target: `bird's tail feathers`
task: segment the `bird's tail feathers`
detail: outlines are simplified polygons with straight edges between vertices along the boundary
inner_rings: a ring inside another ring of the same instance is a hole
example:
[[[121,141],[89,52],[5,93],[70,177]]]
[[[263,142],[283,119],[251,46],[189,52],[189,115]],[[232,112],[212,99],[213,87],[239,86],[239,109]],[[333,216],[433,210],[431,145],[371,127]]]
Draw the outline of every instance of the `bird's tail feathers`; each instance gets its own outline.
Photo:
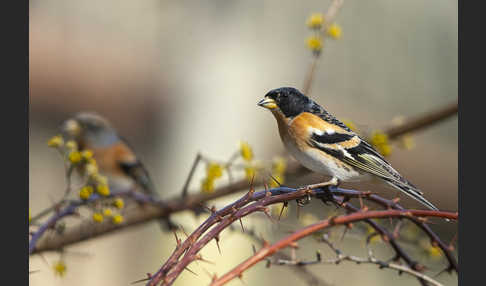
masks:
[[[440,210],[427,200],[424,197],[422,192],[415,188],[410,186],[399,184],[394,183],[396,182],[386,182],[389,184],[407,195],[412,198],[416,200],[425,206],[432,210],[436,211]]]

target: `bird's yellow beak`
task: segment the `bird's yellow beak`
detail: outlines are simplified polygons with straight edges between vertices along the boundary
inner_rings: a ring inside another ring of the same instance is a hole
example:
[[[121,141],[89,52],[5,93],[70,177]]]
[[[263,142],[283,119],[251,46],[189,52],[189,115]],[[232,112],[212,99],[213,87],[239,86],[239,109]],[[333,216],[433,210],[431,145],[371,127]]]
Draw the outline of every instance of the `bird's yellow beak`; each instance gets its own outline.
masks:
[[[62,126],[61,128],[63,132],[65,132],[70,136],[74,137],[78,136],[81,132],[81,127],[79,123],[75,120],[74,119],[70,119],[66,121],[65,121]]]
[[[278,107],[275,101],[276,100],[270,99],[272,98],[265,97],[265,98],[258,102],[257,105],[271,110],[272,109],[274,109]]]

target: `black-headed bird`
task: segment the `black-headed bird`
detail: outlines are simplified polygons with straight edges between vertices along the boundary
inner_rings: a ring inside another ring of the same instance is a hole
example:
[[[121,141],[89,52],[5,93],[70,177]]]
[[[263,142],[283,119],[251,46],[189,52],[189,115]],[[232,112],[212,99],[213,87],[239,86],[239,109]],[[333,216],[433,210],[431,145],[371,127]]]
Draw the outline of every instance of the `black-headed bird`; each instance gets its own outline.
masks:
[[[359,181],[371,176],[375,176],[433,210],[438,210],[434,205],[425,199],[422,192],[401,175],[368,143],[319,105],[296,89],[289,87],[282,87],[268,92],[257,105],[269,109],[277,120],[278,128],[281,139],[288,152],[305,167],[317,173],[333,176],[330,181],[314,185],[313,188],[329,185],[337,186],[341,181]]]

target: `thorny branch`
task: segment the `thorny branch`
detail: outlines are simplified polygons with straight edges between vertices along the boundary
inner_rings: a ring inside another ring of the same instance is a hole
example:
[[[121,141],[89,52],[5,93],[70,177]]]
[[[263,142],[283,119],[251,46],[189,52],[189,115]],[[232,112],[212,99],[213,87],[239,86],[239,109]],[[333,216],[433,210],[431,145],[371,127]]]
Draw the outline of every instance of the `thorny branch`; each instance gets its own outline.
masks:
[[[457,214],[447,212],[423,210],[384,210],[382,211],[375,211],[357,212],[330,218],[311,225],[301,229],[286,237],[274,244],[265,246],[262,248],[252,256],[224,275],[223,276],[212,281],[211,286],[217,286],[222,285],[237,277],[241,277],[243,272],[267,257],[275,253],[279,250],[290,246],[296,241],[301,239],[319,230],[322,230],[337,225],[343,225],[367,219],[377,219],[398,217],[398,218],[421,217],[433,216],[451,219],[457,219]]]
[[[240,199],[218,211],[211,209],[211,216],[203,223],[183,242],[178,241],[177,247],[173,253],[160,269],[153,275],[147,285],[154,286],[161,282],[165,285],[171,285],[182,271],[193,261],[202,259],[199,251],[213,239],[219,240],[219,234],[236,220],[255,212],[261,212],[268,214],[268,205],[295,200],[305,199],[310,196],[337,203],[338,205],[345,206],[351,198],[361,197],[367,200],[372,194],[368,192],[362,192],[337,188],[327,189],[317,189],[313,190],[304,188],[294,189],[281,187],[255,193],[252,189]],[[365,211],[353,212],[347,215],[335,218],[313,225],[316,228],[304,228],[279,243],[276,247],[272,248],[262,256],[262,250],[244,263],[231,272],[216,281],[222,281],[226,282],[235,277],[239,276],[245,270],[257,262],[281,249],[290,245],[295,241],[318,230],[338,224],[348,224],[352,222],[376,218],[405,218],[413,220],[420,217],[433,216],[451,219],[457,219],[457,213],[436,211],[392,209],[381,211]],[[403,258],[411,267],[420,271],[416,262],[407,261],[407,257],[397,244],[394,248],[399,258]],[[388,207],[392,205],[389,201],[382,199]],[[448,248],[441,250],[448,253]],[[384,235],[390,235],[381,230]],[[268,249],[267,245],[261,249]]]

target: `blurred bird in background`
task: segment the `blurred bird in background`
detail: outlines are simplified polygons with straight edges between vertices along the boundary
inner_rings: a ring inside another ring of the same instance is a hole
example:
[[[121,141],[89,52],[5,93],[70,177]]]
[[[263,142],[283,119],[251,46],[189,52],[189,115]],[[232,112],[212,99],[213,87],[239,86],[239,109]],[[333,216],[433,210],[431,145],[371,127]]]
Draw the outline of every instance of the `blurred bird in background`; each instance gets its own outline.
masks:
[[[80,112],[62,123],[61,130],[64,136],[75,141],[80,151],[87,150],[91,150],[100,172],[107,177],[110,188],[116,190],[125,190],[133,188],[140,190],[147,195],[151,196],[153,200],[158,200],[159,196],[155,189],[148,172],[137,156],[133,149],[124,138],[120,136],[107,119],[98,114],[91,112]],[[175,227],[168,218],[162,221],[164,221],[169,228]]]
[[[269,91],[258,105],[270,110],[277,121],[280,136],[288,152],[305,167],[315,172],[332,176],[331,180],[327,182],[310,186],[308,187],[318,187],[330,185],[336,186],[342,181],[357,181],[365,179],[371,175],[377,177],[431,209],[438,210],[434,205],[425,199],[422,192],[402,176],[368,143],[361,138],[349,128],[330,114],[319,105],[296,89],[289,87],[284,87]]]

